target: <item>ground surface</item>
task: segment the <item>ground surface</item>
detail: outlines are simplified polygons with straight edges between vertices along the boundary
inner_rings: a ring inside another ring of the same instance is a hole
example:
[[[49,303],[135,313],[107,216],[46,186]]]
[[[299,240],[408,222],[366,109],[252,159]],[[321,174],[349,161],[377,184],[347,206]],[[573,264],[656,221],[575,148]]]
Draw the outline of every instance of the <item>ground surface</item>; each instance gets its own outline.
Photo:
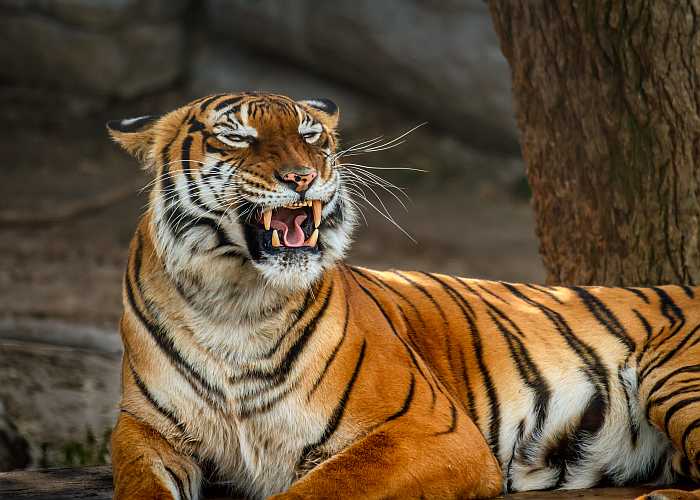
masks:
[[[11,498],[34,500],[75,500],[84,499],[107,500],[112,498],[112,486],[111,471],[108,466],[79,469],[54,469],[16,472],[0,474],[0,500]],[[508,495],[504,498],[512,500],[562,500],[587,499],[630,500],[653,490],[655,488],[647,486],[634,488],[604,488],[588,490],[557,491],[551,492],[532,492]],[[229,497],[218,491],[209,491],[205,498],[211,500],[222,500]]]

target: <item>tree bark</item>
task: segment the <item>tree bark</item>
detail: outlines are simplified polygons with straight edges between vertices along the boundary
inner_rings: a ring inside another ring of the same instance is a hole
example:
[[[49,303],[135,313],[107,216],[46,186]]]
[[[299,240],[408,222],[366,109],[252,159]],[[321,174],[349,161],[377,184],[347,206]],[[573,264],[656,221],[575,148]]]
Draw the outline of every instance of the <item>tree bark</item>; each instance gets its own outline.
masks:
[[[549,284],[647,285],[666,283],[700,283],[700,251],[698,235],[700,215],[700,123],[700,0],[490,0],[490,10],[503,52],[510,64],[516,113],[537,222],[537,232]]]

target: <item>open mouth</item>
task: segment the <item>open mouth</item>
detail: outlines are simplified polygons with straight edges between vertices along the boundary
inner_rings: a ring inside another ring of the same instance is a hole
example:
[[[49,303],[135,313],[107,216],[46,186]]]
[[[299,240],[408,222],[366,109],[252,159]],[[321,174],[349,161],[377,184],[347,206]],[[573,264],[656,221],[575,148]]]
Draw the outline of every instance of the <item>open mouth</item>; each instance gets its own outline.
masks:
[[[321,222],[323,203],[319,200],[307,200],[258,212],[257,221],[246,223],[246,235],[253,254],[255,258],[261,258],[263,252],[270,253],[308,251],[314,252],[319,251],[319,227]]]

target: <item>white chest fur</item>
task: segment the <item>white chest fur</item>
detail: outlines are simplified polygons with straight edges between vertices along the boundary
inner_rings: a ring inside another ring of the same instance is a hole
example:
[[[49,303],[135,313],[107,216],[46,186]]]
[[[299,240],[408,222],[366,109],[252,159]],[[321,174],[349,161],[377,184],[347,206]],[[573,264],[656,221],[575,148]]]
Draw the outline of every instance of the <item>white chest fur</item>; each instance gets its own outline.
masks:
[[[281,321],[271,320],[255,329],[232,322],[202,325],[193,332],[196,339],[218,358],[216,363],[202,359],[196,361],[212,380],[217,380],[225,393],[224,403],[216,408],[197,396],[184,403],[188,406],[186,426],[196,444],[196,450],[199,457],[214,464],[222,479],[229,482],[238,490],[250,497],[264,497],[287,488],[296,478],[296,468],[305,446],[317,440],[324,431],[327,415],[314,414],[306,400],[305,391],[294,391],[302,385],[307,367],[303,358],[282,376],[279,369],[292,339],[278,341]],[[268,356],[275,346],[279,347],[273,356]]]

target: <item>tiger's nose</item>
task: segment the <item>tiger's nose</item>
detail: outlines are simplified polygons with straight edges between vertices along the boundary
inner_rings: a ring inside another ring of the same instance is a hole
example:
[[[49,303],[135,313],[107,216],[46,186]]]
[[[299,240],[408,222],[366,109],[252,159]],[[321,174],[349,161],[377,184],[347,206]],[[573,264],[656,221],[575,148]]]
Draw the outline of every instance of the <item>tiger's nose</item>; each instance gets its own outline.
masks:
[[[297,192],[302,192],[308,189],[317,176],[317,172],[313,169],[309,167],[294,167],[292,168],[282,169],[279,173],[279,179],[286,184],[293,188]]]

